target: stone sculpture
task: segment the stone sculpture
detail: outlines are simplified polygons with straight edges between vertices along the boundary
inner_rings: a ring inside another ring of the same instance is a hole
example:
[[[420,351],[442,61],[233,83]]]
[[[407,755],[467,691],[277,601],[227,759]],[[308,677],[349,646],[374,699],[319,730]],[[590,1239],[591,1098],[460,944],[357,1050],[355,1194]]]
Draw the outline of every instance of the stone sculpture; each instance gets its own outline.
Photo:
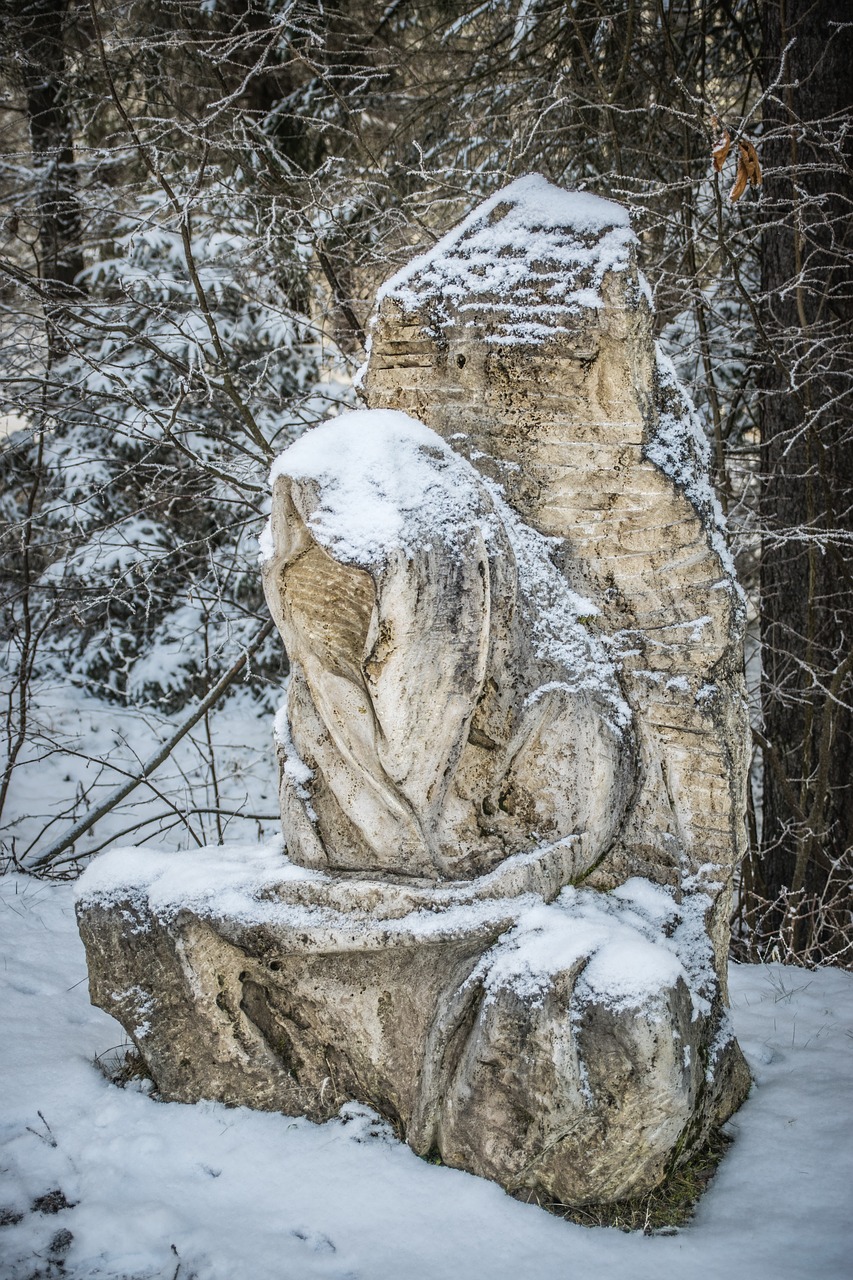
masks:
[[[323,1117],[353,1098],[384,1114],[416,1151],[497,1180],[513,1191],[571,1205],[617,1199],[652,1188],[742,1101],[749,1079],[726,1017],[725,963],[731,871],[742,851],[746,757],[741,644],[743,610],[707,477],[702,431],[668,364],[654,352],[649,306],[625,209],[527,177],[500,192],[382,288],[363,387],[371,409],[341,416],[300,439],[274,465],[272,518],[263,542],[265,593],[293,665],[286,706],[275,720],[286,858],[277,848],[215,850],[179,855],[116,851],[98,860],[81,880],[78,911],[89,959],[92,999],[124,1022],[166,1099],[208,1098]]]
[[[522,525],[472,468],[431,431],[399,411],[347,414],[303,438],[276,465],[270,553],[264,567],[266,595],[292,663],[287,720],[281,722],[281,802],[290,855],[300,864],[334,872],[387,875],[410,881],[469,880],[491,870],[507,857],[584,832],[584,853],[567,854],[565,882],[589,868],[612,843],[634,787],[629,712],[602,644],[577,617],[596,609],[576,596],[550,561],[547,543]]]

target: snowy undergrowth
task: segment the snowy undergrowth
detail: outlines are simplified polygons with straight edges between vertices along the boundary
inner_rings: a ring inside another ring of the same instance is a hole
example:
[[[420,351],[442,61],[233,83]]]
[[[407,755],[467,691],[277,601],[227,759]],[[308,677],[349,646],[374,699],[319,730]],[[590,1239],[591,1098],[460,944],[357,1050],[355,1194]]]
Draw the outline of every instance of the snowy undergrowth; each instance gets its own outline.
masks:
[[[261,699],[239,684],[182,740],[168,760],[152,776],[151,785],[143,784],[76,843],[74,854],[83,857],[133,832],[165,849],[190,848],[217,842],[220,834],[227,840],[264,840],[279,832],[276,767],[272,741],[271,705],[282,697],[282,689],[266,690]],[[33,683],[28,742],[15,767],[0,836],[0,857],[30,861],[50,842],[86,814],[146,760],[189,714],[187,709],[168,715],[151,708],[124,707],[91,697],[65,680],[46,677]]]
[[[738,1276],[742,1280],[840,1280],[850,1274],[849,1188],[853,1183],[853,1084],[849,1067],[853,1021],[853,975],[835,970],[811,972],[779,967],[734,966],[732,973],[733,1022],[757,1082],[749,1100],[728,1127],[736,1139],[691,1224],[668,1238],[579,1227],[509,1198],[495,1184],[421,1161],[395,1140],[366,1109],[352,1105],[327,1125],[211,1104],[160,1104],[138,1087],[121,1090],[107,1081],[92,1061],[124,1039],[117,1023],[88,1004],[83,951],[76,933],[70,888],[12,876],[1,879],[0,1052],[4,1085],[0,1130],[0,1274],[9,1280],[46,1276],[184,1280],[454,1280],[567,1279],[603,1275],[613,1280]]]

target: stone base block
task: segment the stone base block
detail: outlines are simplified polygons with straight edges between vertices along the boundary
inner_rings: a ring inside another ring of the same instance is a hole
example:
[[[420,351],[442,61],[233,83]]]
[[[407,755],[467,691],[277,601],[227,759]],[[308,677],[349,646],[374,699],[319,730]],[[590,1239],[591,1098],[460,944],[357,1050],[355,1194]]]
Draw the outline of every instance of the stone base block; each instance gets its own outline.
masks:
[[[417,1152],[552,1201],[575,1205],[619,1199],[654,1188],[673,1160],[687,1158],[711,1125],[726,1118],[744,1098],[749,1076],[728,1026],[703,918],[712,903],[703,893],[682,897],[638,877],[608,894],[569,886],[548,902],[550,881],[559,882],[558,860],[572,851],[551,848],[510,860],[498,872],[464,884],[424,888],[328,876],[290,864],[277,848],[237,848],[166,855],[144,850],[119,850],[98,859],[79,882],[77,914],[88,957],[92,1000],[119,1020],[137,1045],[164,1099],[191,1102],[203,1098],[323,1119],[351,1099],[376,1107]]]

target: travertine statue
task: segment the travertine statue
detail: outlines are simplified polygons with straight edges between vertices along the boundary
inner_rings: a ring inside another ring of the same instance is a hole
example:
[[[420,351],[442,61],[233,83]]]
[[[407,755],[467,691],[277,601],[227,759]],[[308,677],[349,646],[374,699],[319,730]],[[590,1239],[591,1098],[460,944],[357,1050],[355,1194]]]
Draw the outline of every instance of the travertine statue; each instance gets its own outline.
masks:
[[[430,253],[414,261],[383,287],[365,382],[370,405],[399,408],[423,420],[497,483],[518,515],[541,534],[559,539],[554,555],[572,586],[593,598],[602,611],[597,621],[636,719],[640,793],[599,883],[605,886],[637,872],[676,886],[687,873],[715,885],[713,926],[719,970],[724,974],[731,866],[743,855],[747,734],[742,671],[743,604],[721,530],[722,519],[709,484],[703,432],[666,359],[653,343],[646,283],[639,274],[626,209],[583,193],[561,193],[539,177],[517,181],[480,207]]]
[[[348,414],[311,433],[281,457],[275,468],[270,554],[263,568],[267,598],[292,663],[287,716],[280,722],[281,802],[290,856],[301,864],[329,871],[389,875],[408,882],[468,881],[497,867],[509,856],[582,835],[583,850],[565,851],[565,882],[589,870],[613,843],[636,784],[631,716],[602,643],[588,628],[597,608],[576,596],[550,561],[548,542],[524,527],[472,467],[432,432],[403,413],[386,411]]]
[[[741,1101],[749,1080],[726,1019],[724,978],[731,871],[742,850],[746,756],[741,663],[743,611],[705,469],[705,445],[693,411],[651,338],[650,311],[625,210],[527,177],[500,192],[382,288],[364,386],[371,409],[344,415],[307,434],[276,461],[271,522],[263,542],[266,596],[292,661],[287,703],[275,722],[286,858],[278,849],[215,849],[179,855],[116,851],[96,861],[81,881],[79,911],[95,1001],[119,1017],[135,1040],[165,1098],[205,1098],[325,1116],[353,1097],[386,1115],[415,1150],[552,1202],[610,1201],[651,1188]]]

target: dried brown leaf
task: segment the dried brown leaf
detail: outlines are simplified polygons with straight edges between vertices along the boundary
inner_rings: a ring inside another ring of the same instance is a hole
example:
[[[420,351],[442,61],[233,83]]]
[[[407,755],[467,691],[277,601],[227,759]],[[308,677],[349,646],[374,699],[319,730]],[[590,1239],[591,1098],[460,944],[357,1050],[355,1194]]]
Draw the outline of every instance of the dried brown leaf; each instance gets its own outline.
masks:
[[[761,185],[763,180],[759,161],[756,149],[750,141],[744,139],[739,141],[739,150],[744,155],[744,159],[747,169],[749,181],[752,186],[757,186]]]
[[[746,189],[749,179],[748,172],[741,149],[738,156],[738,162],[735,183],[731,191],[729,198],[732,203],[736,202],[742,195]]]
[[[755,187],[761,185],[763,180],[757,153],[753,144],[747,140],[741,138],[738,142],[738,162],[735,183],[730,194],[730,202],[734,203],[739,199],[746,189],[747,185]]]
[[[711,154],[713,160],[715,172],[721,172],[731,148],[731,138],[728,130],[724,128],[721,135],[712,147]]]

